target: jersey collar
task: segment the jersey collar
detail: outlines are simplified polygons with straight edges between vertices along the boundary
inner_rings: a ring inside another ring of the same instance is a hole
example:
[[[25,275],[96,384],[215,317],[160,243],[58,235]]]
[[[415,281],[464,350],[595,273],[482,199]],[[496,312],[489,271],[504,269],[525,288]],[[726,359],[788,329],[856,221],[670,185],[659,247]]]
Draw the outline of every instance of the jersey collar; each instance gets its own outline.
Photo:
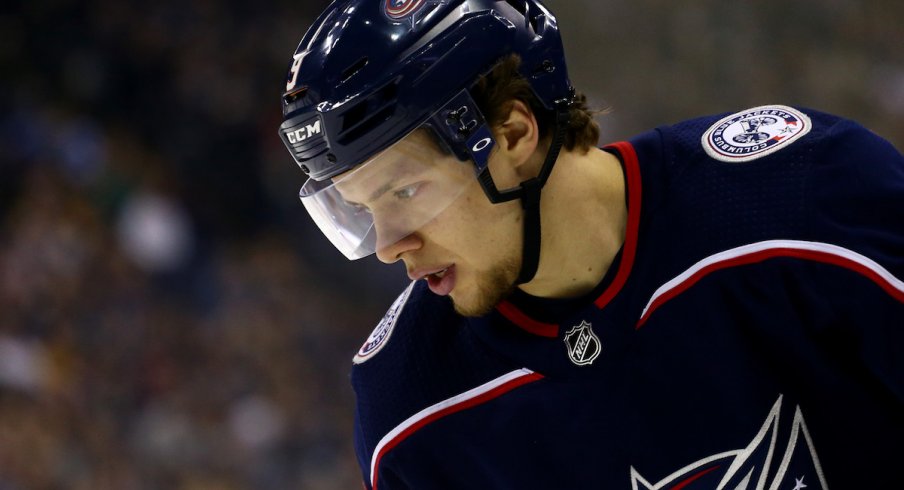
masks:
[[[552,300],[532,297],[519,291],[511,299],[502,301],[496,308],[496,312],[514,325],[532,335],[551,338],[558,338],[562,325],[557,320],[568,316],[566,311],[579,309],[590,300],[600,311],[607,307],[623,288],[632,270],[636,253],[640,220],[642,191],[641,186],[641,175],[637,153],[632,144],[628,142],[619,142],[602,148],[618,157],[625,172],[628,215],[625,241],[602,282],[587,297],[568,300]]]

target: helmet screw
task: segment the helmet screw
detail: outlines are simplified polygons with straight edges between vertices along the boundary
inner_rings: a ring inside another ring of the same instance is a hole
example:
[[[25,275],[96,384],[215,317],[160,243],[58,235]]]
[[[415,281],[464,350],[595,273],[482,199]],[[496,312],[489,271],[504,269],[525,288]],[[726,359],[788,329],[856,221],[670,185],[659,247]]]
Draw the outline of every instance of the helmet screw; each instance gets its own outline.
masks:
[[[447,117],[448,121],[453,122],[451,121],[457,122],[461,120],[464,114],[468,112],[468,106],[462,106],[462,107],[450,111]]]
[[[548,73],[551,73],[555,71],[555,66],[552,61],[548,60],[544,60],[541,66],[542,70]]]

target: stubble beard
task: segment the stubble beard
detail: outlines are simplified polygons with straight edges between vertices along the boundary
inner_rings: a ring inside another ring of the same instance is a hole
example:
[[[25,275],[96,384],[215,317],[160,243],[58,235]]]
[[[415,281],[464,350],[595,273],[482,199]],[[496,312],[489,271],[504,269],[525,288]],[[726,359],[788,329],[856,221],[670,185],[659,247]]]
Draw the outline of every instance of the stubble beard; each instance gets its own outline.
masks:
[[[466,317],[476,317],[483,316],[491,312],[497,304],[511,295],[516,287],[515,282],[521,265],[517,259],[512,258],[499,264],[494,268],[479,277],[472,298],[462,298],[458,301],[452,298],[455,311],[459,314]]]

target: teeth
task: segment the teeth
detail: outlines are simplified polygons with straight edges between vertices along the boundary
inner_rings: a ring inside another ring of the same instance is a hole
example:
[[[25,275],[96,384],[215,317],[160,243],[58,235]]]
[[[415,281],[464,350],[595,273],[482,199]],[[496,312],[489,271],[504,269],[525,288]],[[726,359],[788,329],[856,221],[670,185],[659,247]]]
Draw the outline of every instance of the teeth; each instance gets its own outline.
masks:
[[[434,274],[437,278],[442,278],[445,274],[447,272],[448,268],[447,268]]]

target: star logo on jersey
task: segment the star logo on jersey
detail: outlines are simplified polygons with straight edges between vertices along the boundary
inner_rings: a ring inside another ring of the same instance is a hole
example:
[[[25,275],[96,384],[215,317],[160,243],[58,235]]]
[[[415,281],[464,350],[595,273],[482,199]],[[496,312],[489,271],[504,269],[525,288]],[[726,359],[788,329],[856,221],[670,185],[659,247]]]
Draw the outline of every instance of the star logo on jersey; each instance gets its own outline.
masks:
[[[812,124],[808,116],[793,108],[780,105],[758,107],[730,115],[713,124],[702,136],[701,143],[707,154],[717,160],[727,162],[745,162],[757,159],[782,149],[805,135],[810,131]]]
[[[599,355],[601,350],[601,342],[592,329],[592,324],[582,320],[580,325],[575,326],[565,334],[564,340],[566,344],[569,357],[573,363],[579,366],[588,365],[592,364]]]
[[[679,470],[655,484],[648,481],[632,466],[631,471],[632,490],[710,490],[714,489],[737,490],[827,490],[827,484],[811,437],[799,406],[794,407],[791,424],[778,424],[782,410],[782,397],[780,396],[773,406],[763,426],[746,448],[724,452],[702,459]]]

